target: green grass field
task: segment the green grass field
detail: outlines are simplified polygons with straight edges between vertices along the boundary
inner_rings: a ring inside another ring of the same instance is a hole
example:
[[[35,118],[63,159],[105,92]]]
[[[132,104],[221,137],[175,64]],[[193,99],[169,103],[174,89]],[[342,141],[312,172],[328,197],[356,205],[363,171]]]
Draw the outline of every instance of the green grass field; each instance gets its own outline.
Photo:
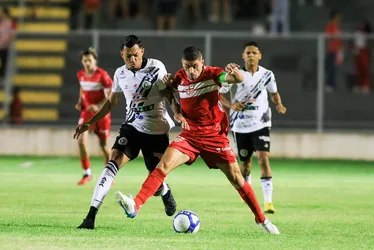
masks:
[[[94,180],[85,186],[79,187],[75,184],[82,175],[78,158],[0,157],[0,164],[0,249],[272,249],[374,249],[374,164],[369,162],[333,161],[272,160],[274,180],[274,202],[278,213],[268,216],[279,229],[282,235],[267,235],[254,222],[254,218],[235,190],[230,185],[222,173],[217,170],[209,170],[200,160],[193,166],[181,166],[169,175],[167,181],[171,186],[178,205],[178,210],[188,209],[196,212],[201,221],[201,229],[196,235],[174,233],[172,226],[172,219],[164,214],[162,203],[160,197],[152,197],[134,220],[126,218],[115,202],[114,195],[116,190],[136,194],[147,174],[141,159],[133,162],[124,167],[117,176],[115,185],[109,193],[99,212],[94,231],[76,229],[86,214],[96,180],[102,169],[102,159],[97,158],[92,160]],[[253,173],[254,188],[261,204],[263,198],[260,184],[258,168],[256,164]]]

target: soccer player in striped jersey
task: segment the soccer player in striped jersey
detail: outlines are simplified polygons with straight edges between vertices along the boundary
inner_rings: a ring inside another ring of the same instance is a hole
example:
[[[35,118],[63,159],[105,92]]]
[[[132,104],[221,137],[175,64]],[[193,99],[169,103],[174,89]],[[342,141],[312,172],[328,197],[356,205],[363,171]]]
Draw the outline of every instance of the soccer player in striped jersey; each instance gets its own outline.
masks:
[[[90,120],[98,109],[105,101],[110,91],[112,84],[112,80],[108,73],[103,69],[97,66],[98,56],[94,48],[89,48],[81,54],[81,62],[84,68],[77,73],[77,78],[80,85],[80,93],[78,101],[75,108],[81,112],[78,124],[83,124]],[[111,118],[109,112],[106,116],[99,120],[90,127],[90,131],[93,131],[99,139],[99,144],[105,158],[105,164],[108,162],[110,151],[107,144],[107,140],[110,134]],[[79,138],[78,141],[81,165],[84,171],[83,177],[78,183],[78,185],[83,185],[90,181],[92,177],[89,157],[87,149],[88,132],[84,132]]]
[[[90,229],[94,229],[96,215],[108,192],[118,171],[128,162],[136,158],[141,149],[147,169],[150,174],[156,167],[169,144],[168,132],[175,125],[168,113],[167,108],[172,99],[173,94],[170,88],[165,85],[162,80],[167,73],[166,69],[163,63],[157,59],[147,58],[143,57],[144,53],[144,48],[140,39],[134,35],[129,35],[125,39],[120,49],[120,53],[125,63],[125,64],[117,69],[114,75],[112,90],[109,97],[97,112],[91,119],[77,127],[74,137],[79,138],[81,134],[88,130],[93,124],[107,115],[118,103],[120,96],[123,94],[126,100],[126,117],[114,144],[111,151],[109,161],[98,180],[93,194],[89,211],[83,222],[78,228]],[[158,186],[154,196],[161,196],[166,215],[171,216],[175,213],[177,204],[174,199],[168,184],[161,182]]]
[[[220,99],[224,106],[230,108],[230,128],[233,133],[241,163],[241,172],[247,182],[251,185],[251,177],[252,155],[256,150],[258,160],[261,170],[261,181],[264,198],[264,211],[267,213],[275,213],[275,209],[272,201],[273,186],[272,179],[272,174],[269,161],[270,143],[271,111],[268,101],[268,93],[270,93],[271,99],[276,106],[277,111],[282,114],[286,113],[286,108],[282,103],[273,72],[259,65],[262,55],[257,43],[253,41],[246,44],[242,56],[245,66],[240,70],[244,77],[243,81],[236,85],[237,89],[231,101],[227,100],[222,94]],[[223,93],[231,91],[233,85],[220,88],[220,92]],[[240,66],[233,64],[227,64],[227,71]]]

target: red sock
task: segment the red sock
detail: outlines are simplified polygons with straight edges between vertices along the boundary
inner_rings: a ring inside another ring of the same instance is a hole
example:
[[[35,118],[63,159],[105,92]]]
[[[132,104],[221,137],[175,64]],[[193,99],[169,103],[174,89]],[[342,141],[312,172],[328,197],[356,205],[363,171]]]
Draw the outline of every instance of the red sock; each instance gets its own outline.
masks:
[[[241,188],[237,190],[240,195],[242,198],[250,208],[255,216],[256,222],[261,223],[263,223],[265,219],[265,217],[260,207],[254,192],[252,188],[248,183],[249,182],[244,181],[244,186]]]
[[[147,200],[149,198],[157,191],[161,184],[164,180],[166,176],[166,174],[161,170],[157,168],[147,177],[147,178],[144,182],[141,189],[137,195],[134,200],[136,205],[136,209],[139,210],[139,209]]]
[[[81,159],[81,165],[84,170],[86,170],[90,168],[90,162],[89,158],[85,158],[87,159]]]

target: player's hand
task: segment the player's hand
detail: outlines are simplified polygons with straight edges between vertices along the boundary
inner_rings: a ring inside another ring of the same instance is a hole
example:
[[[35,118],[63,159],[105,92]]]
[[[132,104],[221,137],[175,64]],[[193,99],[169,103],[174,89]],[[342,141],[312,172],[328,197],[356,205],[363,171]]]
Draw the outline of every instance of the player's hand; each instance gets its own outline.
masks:
[[[83,106],[82,103],[78,103],[75,105],[75,109],[79,110],[77,111],[82,111]]]
[[[97,112],[99,108],[99,106],[94,104],[91,105],[87,107],[89,108],[87,110],[90,112]]]
[[[240,102],[235,102],[237,103],[232,103],[230,106],[231,109],[235,111],[240,111],[244,108],[244,104]]]
[[[235,63],[230,63],[226,65],[225,70],[228,74],[232,74],[240,68],[240,65],[239,65]]]
[[[173,76],[169,73],[167,74],[162,78],[162,82],[168,86],[169,86],[171,87],[174,81],[174,80]]]
[[[277,111],[281,114],[285,114],[286,113],[287,109],[284,105],[283,107],[283,104],[278,104],[276,107]]]
[[[175,113],[174,118],[178,123],[181,123],[182,128],[187,130],[191,130],[190,129],[189,125],[186,120],[182,115],[183,114],[176,114]]]
[[[76,129],[75,132],[73,139],[74,137],[74,139],[78,139],[80,135],[89,129],[90,125],[91,124],[85,123],[81,124],[79,124]]]

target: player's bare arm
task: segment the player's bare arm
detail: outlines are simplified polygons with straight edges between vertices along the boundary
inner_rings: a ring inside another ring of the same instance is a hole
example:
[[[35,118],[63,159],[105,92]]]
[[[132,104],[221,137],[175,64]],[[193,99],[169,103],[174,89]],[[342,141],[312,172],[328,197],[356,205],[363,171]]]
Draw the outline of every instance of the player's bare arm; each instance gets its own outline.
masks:
[[[112,92],[109,97],[109,98],[105,100],[104,104],[100,107],[96,114],[86,123],[81,124],[77,126],[74,136],[74,139],[78,139],[81,134],[89,129],[90,126],[98,121],[107,115],[118,103],[120,93],[116,92]]]
[[[244,105],[243,103],[239,102],[237,102],[233,103],[228,100],[222,95],[221,94],[220,99],[221,103],[226,107],[231,109],[235,111],[241,111],[243,109]]]
[[[75,104],[75,108],[79,111],[81,111],[83,107],[83,103],[82,92],[82,88],[80,88],[80,92],[78,101],[76,105]]]
[[[282,103],[280,95],[277,91],[276,93],[270,93],[272,102],[276,105],[276,108],[279,113],[284,114],[285,114],[287,109]]]
[[[244,80],[244,76],[243,75],[240,71],[240,66],[234,63],[229,63],[225,68],[226,73],[227,71],[226,82],[231,83],[240,83]]]

